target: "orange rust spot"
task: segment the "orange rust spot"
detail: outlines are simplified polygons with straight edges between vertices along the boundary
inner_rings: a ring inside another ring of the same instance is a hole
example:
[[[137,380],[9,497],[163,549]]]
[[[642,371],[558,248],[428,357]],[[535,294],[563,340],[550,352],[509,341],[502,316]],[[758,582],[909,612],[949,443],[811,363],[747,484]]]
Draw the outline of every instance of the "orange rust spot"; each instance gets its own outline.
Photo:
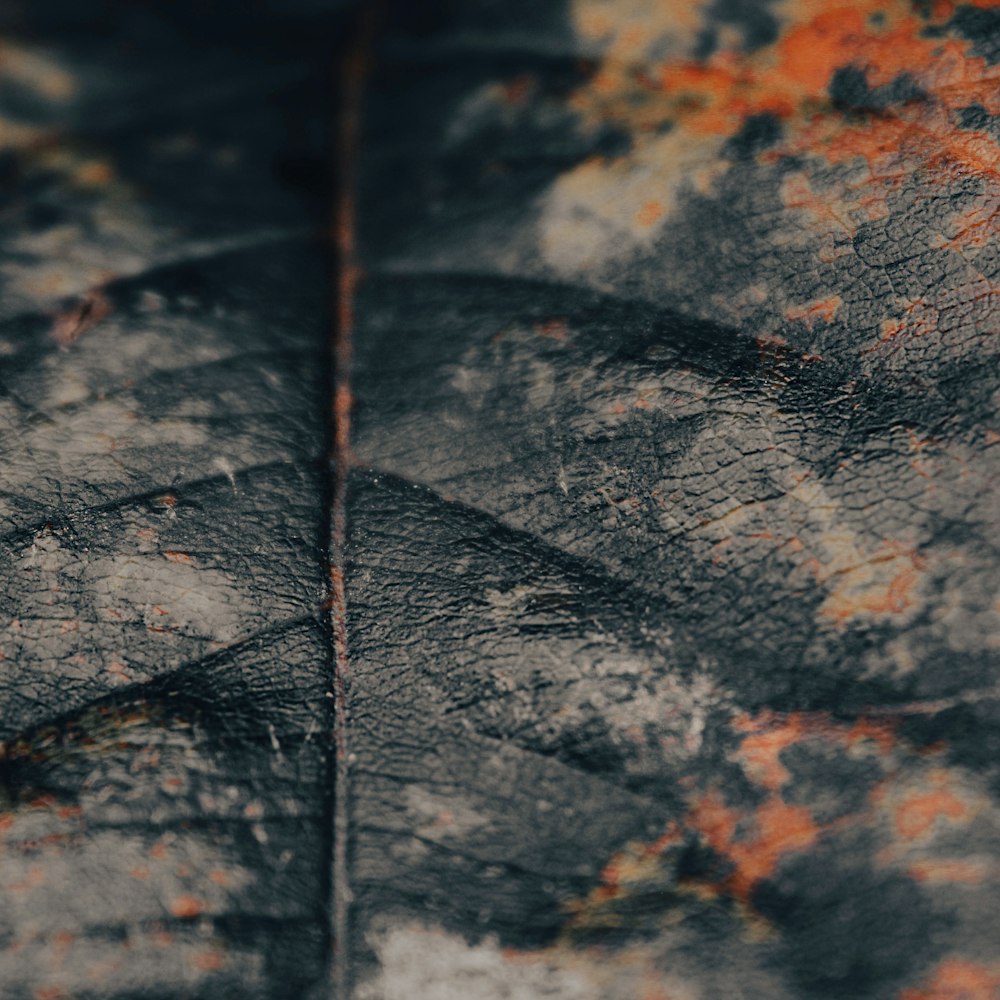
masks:
[[[203,903],[195,897],[190,895],[181,895],[172,900],[170,904],[169,910],[172,915],[179,919],[193,919],[199,916],[203,911]]]
[[[159,860],[166,858],[168,853],[165,843],[157,842],[150,848],[149,853],[150,857]]]
[[[930,791],[909,796],[895,811],[895,823],[900,836],[906,840],[914,840],[931,830],[939,819],[958,821],[967,819],[969,814],[968,807],[945,786],[946,778],[942,772],[932,775],[931,780],[937,787]]]
[[[209,880],[218,885],[224,887],[229,884],[229,876],[224,870],[214,869],[208,875]]]
[[[944,883],[957,883],[979,885],[990,873],[990,866],[984,862],[955,859],[934,859],[928,858],[912,863],[906,871],[910,877],[919,882]]]
[[[904,334],[916,338],[933,334],[939,327],[939,311],[922,299],[916,299],[906,304],[902,317],[884,320],[881,325],[881,334],[880,341],[884,343],[894,340]]]
[[[793,322],[802,321],[811,329],[817,321],[821,320],[826,323],[832,323],[842,302],[840,295],[834,295],[821,300],[814,301],[803,305],[790,307],[786,311],[785,315],[788,320]]]
[[[1000,992],[1000,966],[989,967],[960,958],[949,958],[940,963],[924,987],[903,989],[898,1000],[996,1000]]]
[[[130,869],[129,872],[130,876],[138,880],[143,880],[149,877],[150,873],[149,867],[144,866],[136,866]]]
[[[780,754],[786,748],[800,741],[814,726],[803,713],[795,713],[782,720],[767,713],[754,719],[744,716],[734,722],[734,729],[748,733],[741,745],[738,755],[750,777],[769,790],[776,793],[788,780],[791,775],[780,761]]]
[[[665,207],[660,201],[654,200],[650,200],[643,204],[640,209],[636,212],[635,219],[638,226],[648,227],[654,225],[662,218],[665,213]]]
[[[34,991],[34,1000],[67,1000],[67,995],[60,987],[43,987]]]
[[[739,810],[726,803],[718,792],[712,791],[696,799],[684,823],[699,832],[716,852],[731,862],[735,869],[716,887],[746,903],[759,882],[772,876],[783,858],[790,854],[808,849],[824,831],[806,807],[789,805],[781,798],[781,790],[792,776],[781,760],[782,751],[806,738],[818,737],[846,749],[865,739],[874,740],[882,753],[888,752],[895,743],[895,722],[860,719],[850,728],[836,723],[824,713],[793,713],[786,715],[766,711],[754,716],[737,716],[731,724],[735,732],[746,734],[733,757],[757,785],[769,793],[763,804],[754,810]]]
[[[194,565],[194,560],[188,553],[175,550],[165,550],[162,555],[171,562],[187,565]],[[157,609],[158,613],[165,613],[160,611],[160,609]]]
[[[785,12],[791,23],[775,43],[749,53],[725,45],[704,61],[668,58],[659,65],[642,56],[650,41],[634,38],[628,27],[629,12],[588,14],[582,30],[596,39],[611,36],[610,48],[596,75],[575,93],[572,103],[589,125],[613,123],[639,136],[659,136],[665,122],[694,136],[726,137],[736,134],[749,116],[770,113],[784,121],[784,138],[762,157],[769,162],[787,156],[814,156],[832,163],[859,161],[868,166],[869,178],[855,189],[812,208],[851,234],[861,221],[886,217],[888,194],[915,169],[926,171],[927,178],[954,176],[953,166],[996,184],[1000,179],[1000,151],[990,134],[959,126],[961,109],[978,103],[994,116],[1000,109],[995,67],[973,53],[973,42],[947,33],[952,3],[936,3],[928,10],[907,0],[860,0],[830,4],[815,0],[800,0]],[[836,72],[849,66],[865,73],[869,86],[879,87],[907,75],[921,96],[894,106],[891,114],[848,113],[833,104],[828,88]],[[997,229],[994,219],[976,217],[959,226],[952,246],[982,246]]]
[[[846,735],[847,745],[852,747],[863,741],[870,740],[877,745],[881,754],[888,754],[893,748],[897,740],[896,732],[898,728],[898,720],[875,720],[860,718],[852,727]]]
[[[954,236],[941,242],[941,248],[959,251],[963,249],[979,249],[985,247],[996,237],[1000,215],[1000,209],[993,209],[977,206],[957,216],[953,222],[956,232]]]
[[[729,807],[717,793],[711,792],[697,801],[688,816],[687,822],[702,834],[713,849],[732,863],[735,868],[723,881],[720,887],[744,902],[748,902],[756,885],[773,874],[786,855],[804,850],[815,842],[821,831],[806,807],[790,806],[774,795],[753,812],[745,813]],[[746,832],[736,838],[739,826],[745,827]]]

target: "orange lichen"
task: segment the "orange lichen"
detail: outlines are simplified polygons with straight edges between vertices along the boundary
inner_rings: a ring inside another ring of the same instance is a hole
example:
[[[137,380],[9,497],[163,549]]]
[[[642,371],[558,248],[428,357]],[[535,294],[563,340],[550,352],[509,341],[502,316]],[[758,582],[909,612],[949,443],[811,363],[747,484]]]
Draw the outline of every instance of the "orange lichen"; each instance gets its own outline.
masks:
[[[990,967],[960,958],[949,958],[939,964],[924,987],[903,989],[898,1000],[996,1000],[1000,993],[1000,967]]]

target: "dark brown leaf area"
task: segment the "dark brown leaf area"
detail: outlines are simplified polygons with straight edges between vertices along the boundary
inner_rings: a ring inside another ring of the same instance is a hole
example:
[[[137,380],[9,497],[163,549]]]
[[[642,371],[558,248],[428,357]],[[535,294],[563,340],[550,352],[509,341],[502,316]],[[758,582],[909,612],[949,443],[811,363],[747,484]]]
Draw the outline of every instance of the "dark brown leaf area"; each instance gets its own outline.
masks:
[[[329,262],[319,239],[333,213],[327,157],[345,27],[332,2],[103,5],[97,13],[49,0],[0,12],[0,158],[5,184],[0,252],[0,996],[36,1000],[328,997],[376,1000],[993,1000],[1000,995],[1000,727],[997,454],[1000,149],[1000,10],[992,1],[560,0],[385,3],[373,51],[349,57],[372,68],[358,120],[349,192],[362,278],[341,273],[339,395],[331,406]],[[346,684],[339,764],[331,758],[331,676]]]

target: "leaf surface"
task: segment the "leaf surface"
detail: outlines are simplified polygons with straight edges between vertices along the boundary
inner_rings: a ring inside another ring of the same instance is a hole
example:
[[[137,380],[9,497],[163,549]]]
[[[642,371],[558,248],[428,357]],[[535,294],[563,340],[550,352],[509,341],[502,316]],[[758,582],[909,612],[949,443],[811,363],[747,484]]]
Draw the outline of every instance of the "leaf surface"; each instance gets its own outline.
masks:
[[[369,997],[897,997],[992,996],[1000,979],[997,948],[996,432],[997,15],[992,5],[576,3],[448,6],[393,17],[370,100],[360,211],[367,269],[355,346],[347,600],[359,996]]]
[[[351,43],[339,3],[109,5],[98,15],[50,0],[0,14],[0,137],[8,186],[0,244],[0,658],[0,991],[15,998],[351,997],[361,1000],[651,1000],[663,998],[986,1000],[1000,989],[996,498],[997,82],[1000,24],[994,4],[752,2],[679,5],[640,0],[365,4]]]
[[[201,12],[114,4],[103,15],[49,4],[14,12],[2,59],[6,193],[0,251],[2,369],[0,376],[1,715],[0,993],[10,998],[299,997],[326,975],[328,654],[324,534],[327,269],[318,219],[325,206],[301,184],[324,151],[326,93],[305,17],[292,11],[257,21],[232,6]],[[337,45],[336,26],[322,16],[327,43]]]

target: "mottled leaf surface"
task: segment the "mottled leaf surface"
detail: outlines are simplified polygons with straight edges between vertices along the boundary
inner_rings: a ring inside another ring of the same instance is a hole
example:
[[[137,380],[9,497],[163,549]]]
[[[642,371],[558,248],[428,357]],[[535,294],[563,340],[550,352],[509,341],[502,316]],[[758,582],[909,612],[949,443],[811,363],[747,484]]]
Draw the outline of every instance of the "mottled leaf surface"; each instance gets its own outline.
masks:
[[[350,649],[355,979],[359,997],[984,998],[1000,990],[997,627],[997,133],[1000,14],[992,4],[668,3],[576,0],[566,4],[455,4],[394,13],[376,67],[362,157],[361,232],[367,270],[355,343],[347,598]]]
[[[994,3],[778,0],[485,0],[367,3],[353,43],[334,1],[76,6],[51,0],[0,11],[0,164],[5,182],[0,257],[0,996],[36,1000],[334,997],[338,1000],[993,1000],[1000,992],[1000,733],[997,455],[1000,12]]]
[[[99,10],[42,3],[4,12],[8,35],[0,55],[4,196],[0,257],[0,831],[0,995],[10,999],[300,997],[327,977],[328,646],[325,620],[324,470],[328,269],[320,237],[327,206],[303,185],[325,152],[327,91],[316,41],[335,49],[338,28],[324,16],[314,42],[309,11],[109,5]]]

